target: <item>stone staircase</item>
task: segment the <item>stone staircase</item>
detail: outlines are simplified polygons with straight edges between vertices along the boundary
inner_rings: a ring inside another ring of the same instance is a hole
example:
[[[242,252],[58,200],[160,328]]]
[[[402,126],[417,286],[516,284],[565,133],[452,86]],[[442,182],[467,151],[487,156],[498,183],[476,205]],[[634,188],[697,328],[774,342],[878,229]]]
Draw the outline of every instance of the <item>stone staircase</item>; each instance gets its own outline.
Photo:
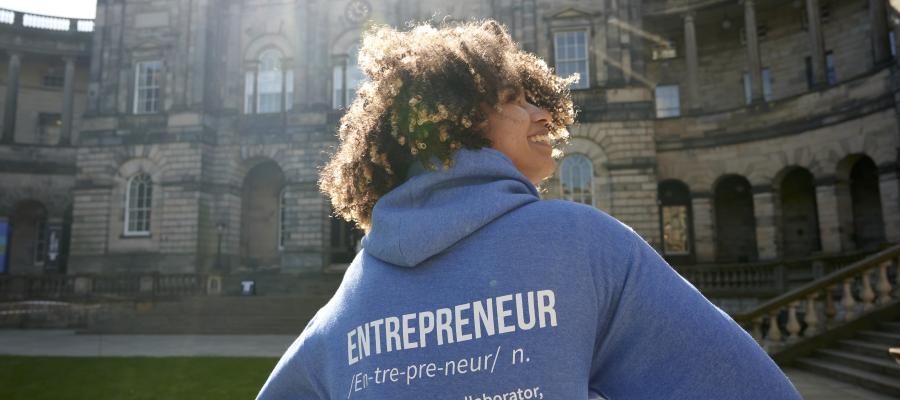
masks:
[[[888,347],[900,347],[900,318],[887,322],[879,322],[871,329],[859,331],[850,338],[837,341],[834,345],[818,349],[808,356],[799,358],[793,362],[795,366],[815,373],[858,385],[888,395],[900,398],[900,365],[888,354]]]
[[[900,399],[900,366],[889,353],[889,347],[900,347],[900,245],[895,245],[769,300],[749,311],[734,317],[735,321],[746,329],[780,366],[800,368],[813,373],[867,388]]]
[[[147,303],[136,303],[132,306],[110,313],[99,315],[88,323],[87,327],[79,333],[126,334],[277,334],[298,335],[319,308],[327,302],[328,297],[292,296],[218,296],[186,298],[178,301]]]

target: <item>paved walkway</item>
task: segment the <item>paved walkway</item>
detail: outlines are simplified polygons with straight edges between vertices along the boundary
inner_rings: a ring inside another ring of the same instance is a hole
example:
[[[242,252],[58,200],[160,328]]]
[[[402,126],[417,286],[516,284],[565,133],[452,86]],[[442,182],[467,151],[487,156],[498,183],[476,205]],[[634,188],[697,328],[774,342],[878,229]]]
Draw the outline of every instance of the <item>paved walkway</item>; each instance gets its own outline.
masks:
[[[182,356],[224,356],[279,357],[295,339],[294,335],[91,335],[80,335],[71,330],[0,330],[0,355],[51,356],[151,356],[159,357]],[[830,379],[801,370],[789,368],[784,371],[806,400],[887,400],[891,398],[853,385]]]

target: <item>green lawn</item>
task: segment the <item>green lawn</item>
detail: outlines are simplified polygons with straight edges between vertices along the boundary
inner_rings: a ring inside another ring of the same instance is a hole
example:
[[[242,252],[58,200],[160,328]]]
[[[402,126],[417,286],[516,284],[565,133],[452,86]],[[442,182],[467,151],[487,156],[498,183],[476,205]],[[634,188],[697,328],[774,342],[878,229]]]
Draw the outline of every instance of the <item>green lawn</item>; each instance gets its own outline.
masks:
[[[168,358],[130,357],[36,357],[0,356],[0,399],[57,400],[73,399],[160,400],[184,399],[199,400],[253,399],[277,362],[275,358],[172,357]]]

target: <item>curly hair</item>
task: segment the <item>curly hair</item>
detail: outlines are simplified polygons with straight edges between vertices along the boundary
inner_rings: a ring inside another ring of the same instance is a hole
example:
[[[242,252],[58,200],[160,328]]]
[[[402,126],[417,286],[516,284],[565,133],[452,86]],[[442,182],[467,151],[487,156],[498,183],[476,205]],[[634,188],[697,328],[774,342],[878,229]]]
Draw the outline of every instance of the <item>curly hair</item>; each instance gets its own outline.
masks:
[[[415,26],[408,31],[399,31],[387,26],[374,26],[364,36],[358,59],[360,67],[367,77],[340,123],[338,134],[340,141],[337,151],[320,171],[319,189],[331,199],[335,214],[368,231],[373,208],[379,198],[405,181],[408,167],[417,160],[429,170],[436,170],[435,158],[447,169],[453,164],[452,153],[461,147],[476,149],[492,145],[481,133],[489,112],[524,92],[527,100],[550,113],[549,129],[557,157],[569,137],[565,127],[573,122],[575,115],[568,87],[577,76],[563,78],[556,76],[544,61],[518,48],[504,27],[491,19],[435,28],[427,23]]]

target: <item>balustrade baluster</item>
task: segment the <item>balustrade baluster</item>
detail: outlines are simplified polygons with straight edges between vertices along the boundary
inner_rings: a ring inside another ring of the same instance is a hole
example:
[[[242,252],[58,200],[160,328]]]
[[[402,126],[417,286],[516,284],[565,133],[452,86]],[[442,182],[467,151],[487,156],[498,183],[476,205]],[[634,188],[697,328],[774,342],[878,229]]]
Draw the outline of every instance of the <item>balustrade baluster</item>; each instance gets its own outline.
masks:
[[[880,305],[885,305],[891,301],[891,292],[892,288],[888,278],[887,271],[892,261],[888,260],[883,262],[879,266],[879,279],[877,287],[878,294],[878,298],[877,303]]]
[[[844,321],[849,321],[855,317],[856,302],[853,296],[851,288],[853,277],[846,279],[843,283],[843,293],[841,303],[844,309]]]
[[[826,323],[833,321],[837,314],[837,310],[834,301],[833,294],[835,286],[831,284],[831,286],[826,287],[825,294],[826,292],[825,309]]]
[[[804,318],[804,321],[807,325],[804,331],[804,337],[810,337],[818,333],[818,317],[817,313],[816,300],[819,295],[819,292],[815,292],[807,295],[806,310],[806,314]]]
[[[772,311],[769,316],[769,328],[767,334],[767,338],[770,344],[780,344],[782,339],[782,335],[779,327],[777,319],[778,311]]]
[[[762,345],[763,337],[761,329],[762,321],[762,315],[753,319],[752,322],[751,336],[756,340],[758,344]]]
[[[788,304],[788,320],[786,325],[786,329],[789,334],[788,341],[790,342],[794,342],[799,339],[799,333],[801,329],[797,316],[796,309],[799,304],[799,301],[795,301]]]
[[[875,294],[872,287],[870,278],[871,272],[874,270],[870,269],[862,272],[862,286],[860,292],[860,298],[863,303],[863,311],[871,310],[874,306],[873,302],[875,299]]]

